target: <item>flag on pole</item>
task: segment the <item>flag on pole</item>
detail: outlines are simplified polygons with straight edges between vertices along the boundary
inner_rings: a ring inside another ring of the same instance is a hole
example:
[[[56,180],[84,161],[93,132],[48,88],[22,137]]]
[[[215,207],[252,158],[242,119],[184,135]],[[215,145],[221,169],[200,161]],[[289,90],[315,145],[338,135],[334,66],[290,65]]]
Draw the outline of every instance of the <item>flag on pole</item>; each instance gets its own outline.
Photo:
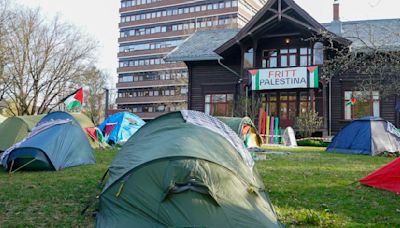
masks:
[[[70,110],[74,108],[82,106],[83,102],[84,95],[83,90],[83,88],[81,88],[79,89],[68,97],[64,102],[66,106],[66,110]]]
[[[357,101],[355,97],[353,97],[344,105],[349,106],[354,105],[356,102]]]

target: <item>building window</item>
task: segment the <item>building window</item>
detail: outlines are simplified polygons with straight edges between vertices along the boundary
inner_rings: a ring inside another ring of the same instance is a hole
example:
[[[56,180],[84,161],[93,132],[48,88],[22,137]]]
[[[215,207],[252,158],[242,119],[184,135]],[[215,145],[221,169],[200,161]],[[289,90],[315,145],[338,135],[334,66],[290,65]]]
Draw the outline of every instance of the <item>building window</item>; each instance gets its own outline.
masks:
[[[264,51],[263,54],[262,67],[265,68],[274,68],[278,66],[278,51],[276,50],[267,50],[269,51]]]
[[[323,51],[323,44],[320,42],[316,42],[314,45],[314,65],[322,65],[323,63],[324,58]]]
[[[300,48],[299,59],[300,57],[300,66],[308,66],[312,65],[311,58],[311,48]]]
[[[275,50],[267,50],[263,51],[262,62],[262,67],[265,68],[287,67],[308,66],[312,65],[312,52],[311,48],[303,47],[301,48],[295,48]]]
[[[280,65],[281,67],[285,67],[290,66],[290,67],[297,66],[296,62],[297,56],[297,50],[296,48],[292,48],[290,49],[281,49],[280,52]]]
[[[380,98],[379,91],[374,91],[368,94],[364,93],[360,91],[345,91],[344,96],[344,119],[347,120],[357,119],[362,117],[369,116],[380,117]],[[352,99],[355,102],[351,104]]]
[[[313,104],[315,101],[312,101],[313,103],[311,103],[311,98],[308,94],[308,92],[306,91],[301,91],[299,96],[300,98],[300,102],[299,106],[300,110],[299,109],[300,113],[305,113],[309,111],[310,110],[312,110]]]
[[[244,66],[245,70],[246,68],[250,68],[254,67],[253,62],[254,53],[253,48],[251,48],[245,52],[244,55]]]
[[[208,94],[210,95],[205,95],[205,113],[215,116],[233,116],[233,94]]]

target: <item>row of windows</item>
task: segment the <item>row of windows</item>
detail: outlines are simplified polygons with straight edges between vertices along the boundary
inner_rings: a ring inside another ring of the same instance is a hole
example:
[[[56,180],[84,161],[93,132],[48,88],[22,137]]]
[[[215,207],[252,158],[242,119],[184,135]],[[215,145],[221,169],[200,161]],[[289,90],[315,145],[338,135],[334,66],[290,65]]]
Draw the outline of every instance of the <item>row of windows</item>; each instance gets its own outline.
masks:
[[[120,46],[119,51],[122,52],[128,52],[146,50],[152,50],[157,49],[170,47],[174,47],[179,45],[184,41],[181,39],[177,40],[171,40],[156,42],[147,43],[143,44],[132,44],[128,45]]]
[[[290,48],[292,49],[288,49],[272,50],[264,51],[263,54],[262,67],[265,68],[269,68],[278,67],[278,62],[280,67],[284,67],[291,66],[289,67],[300,66],[307,66],[312,65],[312,55],[311,48]],[[299,60],[299,63],[296,61]]]
[[[322,65],[324,60],[323,51],[323,47],[322,43],[318,42],[314,45],[313,49],[305,47],[297,48],[272,49],[263,51],[262,58],[262,68],[290,67],[303,66],[318,65]],[[254,49],[249,49],[244,55],[244,68],[254,68],[253,58],[254,59]]]
[[[119,90],[118,93],[118,97],[121,98],[143,97],[154,96],[172,96],[183,95],[181,96],[187,95],[188,89],[187,85],[182,87],[170,87],[156,88],[136,89],[127,89]]]
[[[119,77],[119,82],[131,82],[142,81],[163,80],[169,80],[184,79],[188,78],[188,73],[186,69],[184,70],[177,70],[163,71],[143,72],[127,74],[121,74]]]
[[[163,58],[161,57],[157,58],[140,59],[132,60],[128,60],[120,61],[119,63],[119,67],[134,67],[139,66],[156,65],[165,64],[165,62]],[[168,62],[171,63],[177,63],[175,62]]]
[[[237,23],[236,15],[220,17],[217,19],[214,17],[205,18],[193,20],[187,22],[168,25],[162,26],[158,26],[142,28],[126,30],[120,32],[120,37],[138,36],[145,35],[175,31],[190,29],[194,29],[200,27],[209,27],[218,25],[233,24]]]
[[[195,6],[180,8],[173,8],[169,9],[146,13],[133,15],[123,16],[121,18],[121,22],[127,22],[143,20],[161,17],[178,15],[181,14],[185,14],[197,12],[210,10],[214,10],[226,8],[237,7],[238,3],[237,0],[233,0],[235,1],[227,1],[215,3],[206,4]]]
[[[127,7],[139,5],[149,4],[159,2],[161,2],[161,0],[129,0],[127,1],[123,1],[121,2],[121,6],[122,8]]]
[[[170,103],[168,104],[146,105],[119,105],[119,108],[128,109],[133,110],[131,111],[135,113],[140,112],[169,112],[182,110],[187,109],[187,103]]]

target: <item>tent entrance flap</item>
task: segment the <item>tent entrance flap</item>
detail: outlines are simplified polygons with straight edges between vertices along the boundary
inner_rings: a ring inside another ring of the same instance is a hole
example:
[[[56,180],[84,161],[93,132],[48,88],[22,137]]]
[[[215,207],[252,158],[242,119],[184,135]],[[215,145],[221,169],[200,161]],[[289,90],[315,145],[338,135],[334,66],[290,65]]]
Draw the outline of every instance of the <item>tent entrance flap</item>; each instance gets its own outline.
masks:
[[[15,170],[23,166],[22,170],[29,170],[33,171],[42,170],[54,170],[54,169],[46,155],[41,151],[37,149],[31,148],[22,148],[10,154],[10,157],[8,158],[8,162],[10,165],[13,160],[13,168],[11,169]]]

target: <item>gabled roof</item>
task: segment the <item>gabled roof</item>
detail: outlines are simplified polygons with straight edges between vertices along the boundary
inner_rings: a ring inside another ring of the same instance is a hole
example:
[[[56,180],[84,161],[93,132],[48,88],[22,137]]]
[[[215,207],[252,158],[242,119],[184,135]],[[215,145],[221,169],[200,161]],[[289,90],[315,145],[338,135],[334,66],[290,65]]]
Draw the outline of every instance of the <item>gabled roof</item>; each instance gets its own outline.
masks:
[[[217,60],[223,58],[213,51],[229,39],[236,35],[239,31],[239,29],[220,29],[218,30],[213,30],[199,31],[193,34],[184,42],[163,58],[167,61],[185,61],[208,60]]]
[[[319,23],[313,18],[304,10],[299,6],[292,0],[269,0],[264,6],[240,31],[238,34],[231,39],[215,50],[216,53],[220,54],[222,53],[244,39],[251,36],[258,31],[262,30],[266,27],[271,25],[275,25],[281,21],[286,20],[291,22],[304,29],[317,34],[324,32],[331,34],[334,39],[338,42],[348,45],[351,43],[349,40],[337,36],[332,33]]]
[[[352,45],[351,46],[353,51],[368,51],[368,46],[376,50],[391,51],[396,50],[400,50],[400,19],[399,18],[395,19],[366,20],[354,21],[342,22],[342,30],[341,34],[336,34],[352,41]],[[332,29],[332,23],[326,23],[322,25],[324,25],[328,30]]]

